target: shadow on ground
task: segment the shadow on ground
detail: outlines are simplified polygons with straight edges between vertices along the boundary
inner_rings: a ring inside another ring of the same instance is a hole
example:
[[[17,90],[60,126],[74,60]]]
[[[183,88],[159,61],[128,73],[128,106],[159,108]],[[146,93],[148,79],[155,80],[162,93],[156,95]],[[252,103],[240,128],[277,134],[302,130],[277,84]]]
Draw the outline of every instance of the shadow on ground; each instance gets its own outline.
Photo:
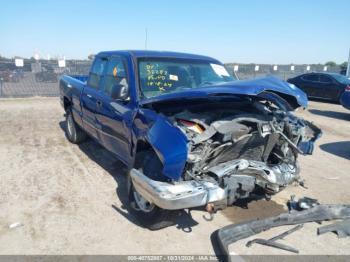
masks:
[[[288,209],[286,205],[279,204],[272,200],[267,201],[263,199],[245,198],[247,199],[240,199],[235,202],[234,206],[228,208],[222,211],[222,214],[229,220],[233,223],[237,223],[250,220],[253,218],[255,219],[258,218],[260,219],[272,216],[278,215],[287,211]]]
[[[343,141],[339,142],[336,142],[324,144],[320,146],[321,149],[326,152],[337,156],[340,157],[350,160],[350,141]]]
[[[309,109],[308,111],[313,114],[327,117],[332,118],[338,119],[341,120],[346,120],[350,121],[350,110],[349,113],[339,112],[332,111],[328,111],[313,109]]]
[[[79,149],[86,155],[94,162],[96,163],[113,177],[117,184],[116,193],[122,204],[120,208],[114,205],[110,205],[113,209],[125,218],[131,222],[139,226],[142,226],[134,216],[130,212],[128,202],[127,177],[127,173],[128,171],[126,166],[109,152],[91,138],[86,141],[78,145]],[[190,212],[181,211],[173,218],[174,220],[172,224],[177,228],[186,232],[191,232],[193,226],[195,226],[199,223],[193,219]],[[62,130],[65,131],[65,121],[61,121],[59,125]]]
[[[311,101],[313,101],[327,104],[331,104],[340,105],[339,101],[334,101],[325,99],[311,98],[307,98]]]

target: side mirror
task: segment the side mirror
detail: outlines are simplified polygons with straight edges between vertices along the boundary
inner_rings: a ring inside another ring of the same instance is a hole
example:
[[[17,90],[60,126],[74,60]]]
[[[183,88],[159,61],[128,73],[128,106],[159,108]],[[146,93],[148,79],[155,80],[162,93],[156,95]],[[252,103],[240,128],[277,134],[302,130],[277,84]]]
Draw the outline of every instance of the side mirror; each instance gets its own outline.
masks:
[[[128,86],[119,84],[117,84],[113,86],[111,92],[111,98],[112,98],[116,100],[126,100],[128,98],[129,94]]]

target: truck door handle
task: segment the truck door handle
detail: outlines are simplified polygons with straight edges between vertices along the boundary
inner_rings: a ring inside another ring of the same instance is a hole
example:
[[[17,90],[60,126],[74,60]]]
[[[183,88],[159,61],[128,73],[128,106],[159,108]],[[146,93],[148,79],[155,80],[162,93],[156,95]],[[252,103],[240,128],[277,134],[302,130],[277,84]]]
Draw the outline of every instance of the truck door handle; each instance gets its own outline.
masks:
[[[96,103],[98,107],[101,107],[102,106],[102,102],[98,100]]]
[[[92,98],[92,95],[88,94],[87,95],[88,98]]]

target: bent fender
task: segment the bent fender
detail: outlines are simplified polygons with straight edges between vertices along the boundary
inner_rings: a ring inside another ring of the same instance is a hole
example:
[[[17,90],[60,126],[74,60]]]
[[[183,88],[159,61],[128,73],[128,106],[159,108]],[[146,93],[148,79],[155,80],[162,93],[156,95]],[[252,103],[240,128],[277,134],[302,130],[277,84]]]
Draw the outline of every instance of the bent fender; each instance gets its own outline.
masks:
[[[173,126],[164,116],[158,116],[156,121],[149,130],[147,134],[147,140],[152,146],[155,150],[159,158],[163,164],[163,174],[168,177],[175,180],[179,179],[185,166],[187,158],[187,138],[178,128]]]

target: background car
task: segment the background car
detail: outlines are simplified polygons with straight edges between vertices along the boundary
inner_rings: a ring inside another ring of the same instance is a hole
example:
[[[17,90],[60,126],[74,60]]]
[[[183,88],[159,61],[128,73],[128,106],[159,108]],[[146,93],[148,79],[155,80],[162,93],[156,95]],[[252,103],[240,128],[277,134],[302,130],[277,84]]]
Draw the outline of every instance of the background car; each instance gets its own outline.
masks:
[[[19,82],[21,77],[19,73],[15,70],[11,71],[12,70],[5,70],[7,71],[0,72],[0,78],[1,78],[3,82]]]
[[[35,78],[36,82],[50,82],[54,83],[58,81],[58,76],[57,74],[52,67],[48,66],[47,67],[43,67],[41,72],[37,72],[35,75]]]
[[[332,73],[309,73],[305,74],[286,80],[290,83],[294,84],[305,92],[309,98],[316,98],[329,100],[339,102],[342,95],[346,89],[350,89],[350,80],[344,76],[340,74]]]

